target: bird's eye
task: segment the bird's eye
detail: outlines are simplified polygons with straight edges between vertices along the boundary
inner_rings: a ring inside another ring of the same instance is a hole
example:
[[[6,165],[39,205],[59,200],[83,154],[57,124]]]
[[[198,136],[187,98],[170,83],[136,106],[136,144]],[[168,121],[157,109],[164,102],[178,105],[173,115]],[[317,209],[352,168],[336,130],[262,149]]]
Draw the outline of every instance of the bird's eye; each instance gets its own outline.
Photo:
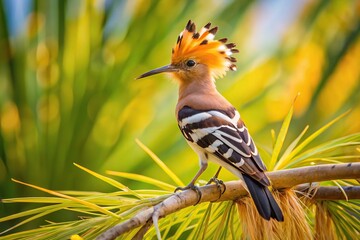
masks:
[[[186,64],[188,67],[192,67],[195,66],[196,62],[193,60],[188,60],[186,63]]]

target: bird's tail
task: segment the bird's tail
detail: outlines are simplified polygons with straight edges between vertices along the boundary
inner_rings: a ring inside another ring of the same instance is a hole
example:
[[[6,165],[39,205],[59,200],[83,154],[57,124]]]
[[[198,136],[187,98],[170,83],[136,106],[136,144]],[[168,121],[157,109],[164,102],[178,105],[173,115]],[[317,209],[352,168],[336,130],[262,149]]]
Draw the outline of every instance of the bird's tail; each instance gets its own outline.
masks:
[[[275,200],[272,194],[267,187],[263,185],[249,176],[244,174],[243,177],[251,196],[259,213],[264,219],[269,220],[273,218],[280,222],[284,221],[284,218],[281,210],[279,206]]]

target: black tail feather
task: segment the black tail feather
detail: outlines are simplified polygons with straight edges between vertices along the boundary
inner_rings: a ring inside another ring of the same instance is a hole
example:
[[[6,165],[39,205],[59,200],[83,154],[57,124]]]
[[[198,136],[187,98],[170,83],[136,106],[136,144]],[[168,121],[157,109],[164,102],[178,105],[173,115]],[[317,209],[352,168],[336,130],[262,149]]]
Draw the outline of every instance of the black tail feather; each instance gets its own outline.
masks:
[[[273,218],[280,222],[284,221],[283,213],[282,212],[279,206],[275,200],[272,194],[267,187],[263,187],[265,188],[265,192],[267,196],[270,203],[271,209],[271,218]]]
[[[243,177],[252,198],[259,213],[264,219],[269,220],[273,218],[280,222],[284,220],[284,218],[281,210],[271,193],[268,188],[250,177],[250,176],[244,174]]]

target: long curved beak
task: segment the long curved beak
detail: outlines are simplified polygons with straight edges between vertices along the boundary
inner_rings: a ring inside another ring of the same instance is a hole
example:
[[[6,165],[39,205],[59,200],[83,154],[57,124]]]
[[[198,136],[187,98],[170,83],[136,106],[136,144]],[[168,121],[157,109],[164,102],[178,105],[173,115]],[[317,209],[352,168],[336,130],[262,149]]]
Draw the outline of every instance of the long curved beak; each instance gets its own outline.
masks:
[[[157,74],[167,72],[176,72],[180,70],[176,67],[172,65],[168,65],[158,68],[154,69],[143,74],[136,78],[137,79],[145,78],[146,77]]]

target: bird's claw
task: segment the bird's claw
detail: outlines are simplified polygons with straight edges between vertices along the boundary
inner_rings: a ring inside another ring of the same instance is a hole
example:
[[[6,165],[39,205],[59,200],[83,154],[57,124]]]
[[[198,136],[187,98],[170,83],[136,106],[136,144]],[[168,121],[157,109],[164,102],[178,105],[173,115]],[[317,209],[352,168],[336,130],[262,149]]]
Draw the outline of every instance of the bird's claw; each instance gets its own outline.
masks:
[[[210,179],[207,184],[208,185],[212,183],[216,183],[215,184],[219,190],[220,193],[218,199],[216,201],[223,195],[226,190],[226,186],[223,181],[215,177],[214,177]],[[223,185],[223,189],[222,187]]]
[[[197,201],[194,205],[194,206],[198,204],[201,200],[202,196],[202,194],[199,188],[200,187],[198,187],[193,184],[190,184],[184,187],[177,187],[174,191],[175,194],[178,191],[182,191],[190,189],[196,192],[198,196],[198,200]]]

